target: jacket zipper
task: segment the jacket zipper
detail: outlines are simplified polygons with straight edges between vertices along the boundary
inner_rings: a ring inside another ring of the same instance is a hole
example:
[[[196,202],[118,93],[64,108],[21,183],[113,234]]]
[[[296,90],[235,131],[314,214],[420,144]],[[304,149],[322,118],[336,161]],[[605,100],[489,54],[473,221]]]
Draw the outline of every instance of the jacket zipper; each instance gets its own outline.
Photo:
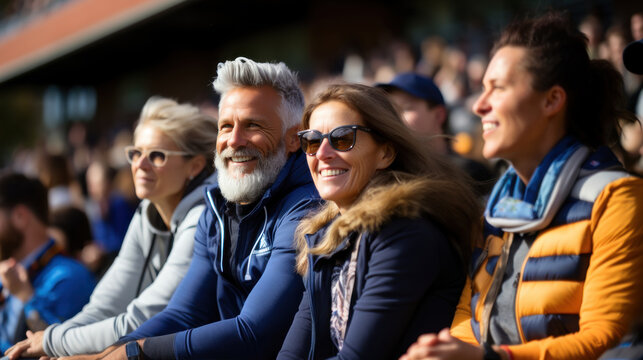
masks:
[[[218,254],[220,262],[220,271],[223,275],[223,263],[224,241],[225,237],[224,235],[225,231],[224,227],[224,223],[216,208],[214,201],[210,192],[208,190],[207,194],[211,207],[216,217],[220,227],[220,239],[221,237],[219,254]]]
[[[252,247],[248,256],[248,259],[246,273],[244,277],[245,280],[248,281],[252,280],[252,276],[251,278],[249,271],[251,266],[251,262],[253,257],[253,252],[259,243],[263,236],[264,238],[265,236],[265,232],[267,224],[268,219],[267,218],[267,210],[265,206],[263,207],[264,213],[264,223],[261,231],[255,242]]]
[[[313,261],[312,257],[309,257],[309,271],[307,276],[308,280],[309,288],[308,286],[309,302],[310,313],[311,323],[311,340],[309,353],[308,360],[314,360],[315,353],[316,323],[316,314],[314,306],[314,289],[315,285],[314,281],[315,277],[313,273]]]

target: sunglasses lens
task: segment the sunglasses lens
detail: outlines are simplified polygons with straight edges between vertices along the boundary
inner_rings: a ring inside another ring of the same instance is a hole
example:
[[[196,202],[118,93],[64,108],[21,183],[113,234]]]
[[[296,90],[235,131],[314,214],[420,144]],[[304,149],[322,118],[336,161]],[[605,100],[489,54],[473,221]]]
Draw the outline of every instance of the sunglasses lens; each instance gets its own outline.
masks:
[[[129,148],[126,152],[127,158],[130,163],[138,161],[141,155],[141,151],[137,149],[133,148]]]
[[[148,156],[150,161],[154,166],[159,167],[164,165],[166,161],[166,154],[160,151],[151,151]]]
[[[311,155],[316,153],[319,148],[322,141],[322,138],[320,134],[314,131],[308,131],[301,135],[300,139],[302,150],[307,154]]]
[[[330,138],[331,144],[336,150],[341,151],[347,151],[351,149],[354,144],[355,140],[355,131],[352,129],[347,127],[345,128],[337,128],[333,130],[330,134]]]

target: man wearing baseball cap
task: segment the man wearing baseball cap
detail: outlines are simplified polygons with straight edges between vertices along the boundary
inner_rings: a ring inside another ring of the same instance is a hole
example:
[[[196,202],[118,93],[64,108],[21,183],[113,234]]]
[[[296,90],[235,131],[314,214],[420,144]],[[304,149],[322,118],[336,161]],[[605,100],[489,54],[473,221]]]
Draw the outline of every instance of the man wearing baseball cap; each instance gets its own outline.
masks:
[[[473,178],[476,182],[476,191],[481,195],[487,195],[497,177],[484,165],[471,159],[462,157],[451,151],[445,133],[448,117],[448,113],[442,93],[432,79],[415,73],[408,72],[399,74],[389,83],[379,83],[375,85],[388,92],[393,103],[398,107],[407,126],[425,142],[430,151],[446,155],[450,160]]]

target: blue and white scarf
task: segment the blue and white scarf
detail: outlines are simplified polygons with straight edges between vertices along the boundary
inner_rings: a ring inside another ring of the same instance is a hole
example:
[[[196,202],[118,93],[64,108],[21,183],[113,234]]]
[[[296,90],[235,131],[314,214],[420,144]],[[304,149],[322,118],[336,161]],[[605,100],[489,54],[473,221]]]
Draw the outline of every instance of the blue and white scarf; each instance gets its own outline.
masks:
[[[536,169],[529,182],[526,186],[518,176],[514,168],[510,167],[497,182],[489,198],[485,212],[485,219],[489,224],[506,232],[523,233],[538,231],[547,227],[569,195],[576,182],[583,164],[590,153],[589,149],[573,138],[568,136],[559,141],[550,151]]]

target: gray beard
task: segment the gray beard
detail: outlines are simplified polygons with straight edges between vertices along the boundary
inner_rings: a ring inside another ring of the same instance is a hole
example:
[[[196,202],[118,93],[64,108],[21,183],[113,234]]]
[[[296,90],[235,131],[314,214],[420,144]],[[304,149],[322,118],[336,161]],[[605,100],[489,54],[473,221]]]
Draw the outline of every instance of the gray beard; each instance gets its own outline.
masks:
[[[219,187],[223,196],[227,201],[237,203],[250,203],[254,202],[260,198],[268,187],[274,182],[287,160],[287,155],[285,149],[285,143],[282,141],[274,152],[265,157],[256,149],[248,147],[236,150],[229,148],[223,150],[221,154],[215,152],[215,166],[217,170],[217,174]],[[252,173],[239,174],[231,174],[225,164],[225,159],[234,156],[252,156],[257,158],[257,165]]]

